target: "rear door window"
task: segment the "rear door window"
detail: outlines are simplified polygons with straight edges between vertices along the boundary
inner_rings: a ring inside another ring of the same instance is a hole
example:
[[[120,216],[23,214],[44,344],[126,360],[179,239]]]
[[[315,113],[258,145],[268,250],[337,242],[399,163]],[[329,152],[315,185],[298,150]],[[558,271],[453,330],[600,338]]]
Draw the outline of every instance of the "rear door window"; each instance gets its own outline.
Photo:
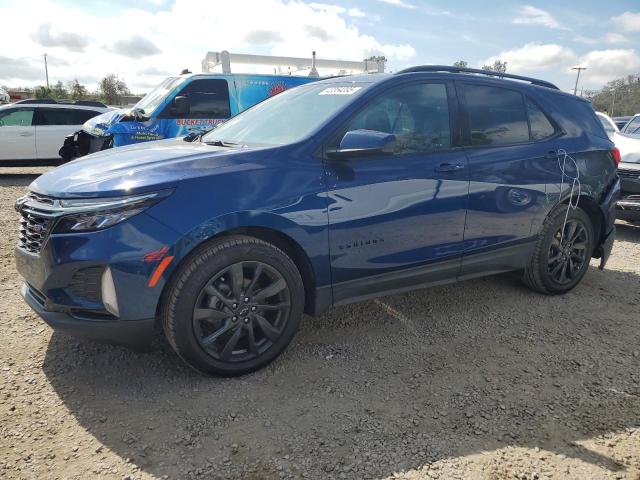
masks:
[[[15,109],[0,111],[0,126],[32,126],[33,124],[34,108],[21,108],[19,109]]]
[[[188,114],[179,116],[172,113],[173,107],[173,102],[170,102],[161,114],[161,118],[179,118],[202,119],[223,119],[230,118],[229,94],[227,81],[222,79],[202,79],[198,80],[194,80],[178,93],[177,96],[185,96],[189,99],[190,111]]]
[[[74,125],[78,125],[84,123],[78,121],[76,110],[65,108],[38,108],[38,113],[36,121],[36,125],[41,126],[53,126]]]
[[[529,142],[530,137],[524,98],[519,92],[503,88],[478,85],[463,84],[462,88],[466,102],[471,138],[471,144],[475,146],[494,146],[515,144]]]
[[[74,125],[82,125],[88,120],[100,114],[101,112],[90,110],[79,109],[75,109],[73,115]]]

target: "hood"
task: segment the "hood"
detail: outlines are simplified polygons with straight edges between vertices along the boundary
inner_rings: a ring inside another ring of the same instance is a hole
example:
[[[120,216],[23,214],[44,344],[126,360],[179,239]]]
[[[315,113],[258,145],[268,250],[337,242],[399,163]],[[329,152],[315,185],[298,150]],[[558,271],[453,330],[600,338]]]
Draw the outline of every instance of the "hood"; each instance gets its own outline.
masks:
[[[625,163],[640,163],[640,137],[616,132],[613,136],[612,140],[617,148],[620,150],[621,157],[621,161]]]
[[[82,130],[94,136],[103,136],[107,134],[107,130],[112,126],[123,120],[128,121],[135,120],[136,116],[133,114],[131,109],[123,109],[121,108],[108,111],[101,114],[90,119],[83,124]]]
[[[181,139],[170,139],[105,150],[65,164],[38,177],[29,187],[34,192],[58,198],[80,198],[103,197],[126,195],[174,187],[179,181],[192,177],[200,177],[222,172],[255,168],[255,164],[251,163],[254,152],[275,149],[262,147],[217,147],[197,142],[186,142]]]

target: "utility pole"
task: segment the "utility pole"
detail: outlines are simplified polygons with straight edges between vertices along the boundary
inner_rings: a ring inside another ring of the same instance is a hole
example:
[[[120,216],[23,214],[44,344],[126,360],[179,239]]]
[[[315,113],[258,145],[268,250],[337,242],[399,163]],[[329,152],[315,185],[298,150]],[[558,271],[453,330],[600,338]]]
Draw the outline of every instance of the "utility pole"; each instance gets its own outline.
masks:
[[[574,95],[577,95],[577,89],[580,76],[580,72],[583,70],[586,70],[586,67],[573,67],[572,70],[577,70],[577,76],[574,89]]]
[[[615,103],[616,91],[614,88],[612,98],[611,110],[609,115],[612,117],[614,116],[614,109]]]
[[[48,72],[47,57],[47,53],[44,53],[43,56],[44,57],[45,69],[46,81],[47,91],[49,91],[49,81]]]

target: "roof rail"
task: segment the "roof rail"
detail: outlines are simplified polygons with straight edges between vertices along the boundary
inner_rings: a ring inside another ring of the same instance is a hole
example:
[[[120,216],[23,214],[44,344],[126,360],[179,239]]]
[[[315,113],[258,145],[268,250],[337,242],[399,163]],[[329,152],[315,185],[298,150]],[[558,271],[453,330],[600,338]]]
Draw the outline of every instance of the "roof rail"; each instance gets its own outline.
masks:
[[[20,100],[13,103],[17,104],[53,104],[57,103],[55,99],[49,98],[43,98],[41,99],[28,99]]]
[[[99,107],[108,108],[105,104],[99,101],[85,100],[79,100],[61,99],[57,100],[50,98],[44,98],[42,99],[29,99],[21,100],[14,102],[17,104],[56,104],[69,105],[86,106]]]
[[[527,82],[535,85],[549,88],[559,90],[557,86],[549,82],[529,77],[499,72],[490,70],[486,70],[461,67],[434,65],[426,65],[422,66],[411,67],[395,73],[398,74],[423,72],[435,72],[458,73],[465,73],[482,75],[517,80]]]

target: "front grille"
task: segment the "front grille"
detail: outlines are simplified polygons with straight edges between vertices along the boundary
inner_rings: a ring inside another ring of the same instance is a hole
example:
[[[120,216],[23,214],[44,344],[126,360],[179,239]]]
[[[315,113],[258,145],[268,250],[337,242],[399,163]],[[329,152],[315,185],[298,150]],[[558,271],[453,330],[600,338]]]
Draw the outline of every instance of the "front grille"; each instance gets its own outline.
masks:
[[[75,272],[68,286],[71,294],[81,298],[97,302],[101,302],[101,278],[104,268],[100,266],[90,267],[81,269]]]
[[[620,178],[625,178],[640,179],[640,170],[634,170],[618,169],[617,173]]]
[[[39,253],[50,232],[53,223],[53,219],[38,215],[29,211],[21,211],[20,232],[18,246],[22,249],[35,254]]]
[[[38,194],[30,191],[26,196],[18,200],[16,207],[19,211],[21,216],[20,221],[20,232],[19,236],[18,247],[26,251],[37,255],[41,250],[52,228],[55,221],[55,217],[54,213],[56,206],[56,201],[54,198]]]

